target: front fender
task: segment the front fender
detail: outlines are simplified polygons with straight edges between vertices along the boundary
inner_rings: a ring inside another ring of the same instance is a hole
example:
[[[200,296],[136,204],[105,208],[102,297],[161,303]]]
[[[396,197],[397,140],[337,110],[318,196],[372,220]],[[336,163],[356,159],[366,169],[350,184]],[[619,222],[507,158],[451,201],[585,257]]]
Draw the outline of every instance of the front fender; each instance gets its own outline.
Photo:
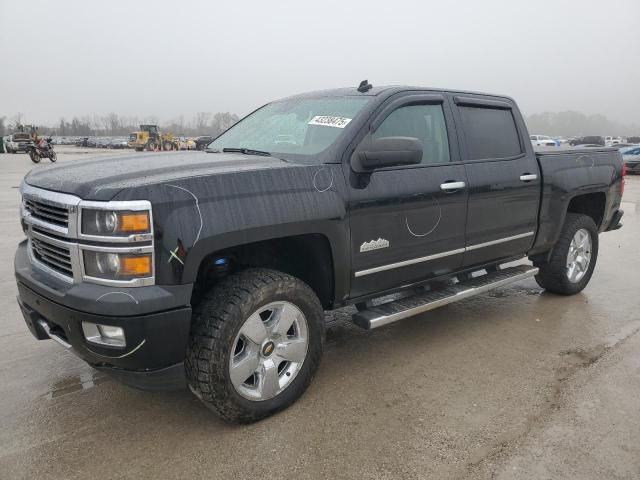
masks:
[[[125,191],[118,195],[118,199],[141,198],[149,199],[153,206],[154,226],[156,237],[156,282],[160,284],[183,284],[195,281],[201,261],[211,253],[232,247],[265,240],[312,233],[324,235],[330,242],[335,272],[345,272],[335,279],[336,295],[343,288],[348,292],[349,248],[349,233],[344,191],[344,178],[339,165],[304,166],[300,165],[289,165],[282,168],[268,168],[263,170],[241,171],[175,180]]]

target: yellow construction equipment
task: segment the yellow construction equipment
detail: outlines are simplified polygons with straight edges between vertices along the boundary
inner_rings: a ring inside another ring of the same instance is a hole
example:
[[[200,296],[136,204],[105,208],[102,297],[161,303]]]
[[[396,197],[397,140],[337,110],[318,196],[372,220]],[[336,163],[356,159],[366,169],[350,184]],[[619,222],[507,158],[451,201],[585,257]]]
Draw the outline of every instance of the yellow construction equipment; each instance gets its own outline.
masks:
[[[129,137],[128,146],[138,151],[156,151],[163,150],[165,151],[177,149],[177,145],[171,133],[167,133],[161,134],[157,125],[142,124],[139,131],[131,133]]]

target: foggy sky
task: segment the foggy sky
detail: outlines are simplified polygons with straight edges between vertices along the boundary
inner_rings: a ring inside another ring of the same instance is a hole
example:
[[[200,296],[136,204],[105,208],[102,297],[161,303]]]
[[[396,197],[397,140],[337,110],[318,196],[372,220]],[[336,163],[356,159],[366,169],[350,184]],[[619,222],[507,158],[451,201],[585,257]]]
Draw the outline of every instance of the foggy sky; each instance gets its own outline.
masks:
[[[154,115],[164,120],[201,111],[229,111],[242,115],[273,99],[309,90],[356,85],[365,78],[375,85],[404,84],[482,91],[512,95],[526,114],[573,109],[590,114],[599,113],[622,123],[640,123],[640,0],[522,1],[497,0],[435,1],[250,1],[218,2],[172,1],[0,0],[0,117],[22,112],[25,123],[53,124],[63,117],[113,113],[142,117]]]

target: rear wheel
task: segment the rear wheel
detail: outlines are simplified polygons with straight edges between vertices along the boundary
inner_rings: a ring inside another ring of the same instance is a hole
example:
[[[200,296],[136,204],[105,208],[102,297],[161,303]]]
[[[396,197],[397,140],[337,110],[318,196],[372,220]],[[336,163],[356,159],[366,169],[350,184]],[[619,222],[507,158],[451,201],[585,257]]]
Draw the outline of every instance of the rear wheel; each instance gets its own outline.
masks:
[[[565,295],[571,295],[582,291],[589,282],[594,270],[598,254],[598,234],[597,227],[592,218],[586,215],[573,213],[568,213],[558,241],[554,246],[548,261],[534,264],[541,270],[535,278],[538,284],[545,289],[554,293]]]
[[[229,421],[245,423],[261,419],[287,407],[300,397],[310,383],[319,365],[322,354],[324,338],[323,310],[315,293],[301,280],[277,271],[262,269],[250,269],[227,278],[205,297],[194,311],[191,336],[186,359],[186,372],[190,389],[213,411]]]
[[[163,145],[163,149],[166,151],[170,151],[173,150],[173,145],[171,142],[167,141],[165,141]]]

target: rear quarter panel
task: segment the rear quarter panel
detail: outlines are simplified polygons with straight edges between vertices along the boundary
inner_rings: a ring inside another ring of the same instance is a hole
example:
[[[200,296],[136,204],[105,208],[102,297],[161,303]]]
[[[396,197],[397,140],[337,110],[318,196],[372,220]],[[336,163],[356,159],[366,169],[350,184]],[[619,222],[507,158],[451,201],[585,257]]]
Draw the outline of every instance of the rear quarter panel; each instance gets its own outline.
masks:
[[[622,159],[617,150],[611,149],[577,150],[567,149],[550,152],[537,152],[537,156],[543,180],[538,234],[533,248],[529,253],[533,255],[546,252],[555,244],[559,236],[571,199],[577,196],[590,193],[604,193],[606,200],[603,220],[599,226],[600,232],[605,229],[621,202]]]

